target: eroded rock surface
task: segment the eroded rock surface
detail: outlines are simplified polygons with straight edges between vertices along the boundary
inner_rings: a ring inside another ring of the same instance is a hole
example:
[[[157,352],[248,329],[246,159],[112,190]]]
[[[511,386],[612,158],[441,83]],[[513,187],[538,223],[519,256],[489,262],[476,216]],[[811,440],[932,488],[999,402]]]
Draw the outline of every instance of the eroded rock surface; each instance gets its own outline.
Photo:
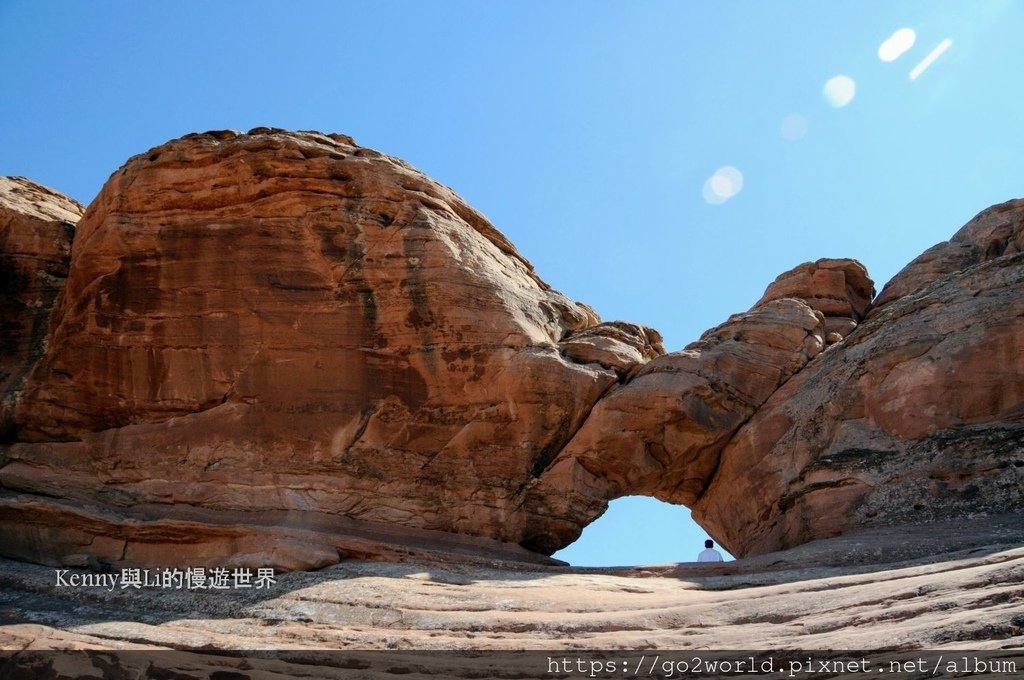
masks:
[[[943,277],[1000,256],[1024,251],[1024,199],[1015,199],[986,209],[961,228],[949,241],[937,244],[923,253],[906,266],[886,285],[873,306],[876,311],[893,301],[921,290],[929,284]]]
[[[875,293],[874,284],[864,266],[855,260],[847,259],[821,259],[812,263],[805,263],[781,275],[771,284],[755,307],[770,301],[785,298],[803,299],[811,308],[824,314],[826,340],[831,333],[844,337],[854,330],[867,313]]]
[[[855,532],[840,538],[813,542],[790,551],[726,563],[578,569],[464,561],[459,556],[388,563],[352,560],[311,573],[278,574],[272,588],[219,590],[100,587],[54,588],[54,569],[0,560],[0,648],[20,650],[21,665],[33,664],[31,649],[141,649],[149,653],[101,656],[106,673],[118,658],[132,669],[122,677],[204,678],[243,675],[262,678],[335,677],[541,677],[547,671],[544,652],[532,652],[480,670],[459,672],[461,659],[449,650],[632,650],[634,664],[643,650],[773,649],[782,650],[888,649],[901,652],[906,660],[918,649],[1017,650],[1024,644],[1024,615],[1018,605],[1024,569],[1024,526],[1009,516]],[[444,650],[420,658],[369,652],[360,665],[359,650]],[[239,658],[237,649],[291,650],[264,658]],[[63,677],[99,676],[87,658],[82,669]],[[46,677],[46,655],[39,655],[39,669],[25,677]],[[195,650],[195,654],[151,653],[168,649]],[[70,569],[68,577],[97,574]],[[323,654],[332,648],[356,654]],[[433,672],[404,672],[424,666]]]
[[[572,332],[558,345],[561,352],[572,361],[578,363],[595,363],[605,368],[614,370],[620,377],[625,377],[631,370],[665,353],[660,333],[651,328],[624,322],[604,322],[589,326],[579,331]]]
[[[694,517],[738,554],[756,554],[847,531],[851,528],[1019,510],[1024,496],[1024,291],[1024,255],[1014,247],[1000,247],[998,256],[990,249],[981,263],[941,276],[913,292],[892,298],[844,341],[820,356],[772,396],[727,445],[713,483],[694,507]],[[1022,206],[1018,201],[1015,216],[996,210],[1003,223],[1016,223],[1016,231],[999,241],[1013,243],[1020,240]],[[981,221],[976,220],[958,234],[966,233]]]
[[[509,523],[519,490],[565,441],[618,374],[596,362],[578,363],[559,352],[558,341],[599,321],[592,312],[547,287],[508,241],[454,193],[396,159],[357,146],[348,137],[261,129],[245,134],[226,132],[190,135],[133,158],[109,180],[78,226],[66,293],[46,356],[28,381],[17,413],[18,439],[0,476],[6,488],[121,506],[164,504],[240,511],[314,510],[352,518],[520,541]],[[633,355],[616,357],[620,371],[654,351],[646,340]]]
[[[83,207],[72,199],[22,177],[0,177],[0,442],[10,437],[13,429],[11,418],[15,402],[26,377],[43,353],[53,307],[66,282],[75,225],[82,215]]]
[[[581,530],[577,518],[599,516],[611,498],[641,492],[674,503],[691,504],[700,497],[718,466],[719,453],[732,435],[774,391],[824,348],[822,317],[800,300],[775,300],[732,318],[680,352],[659,357],[637,369],[628,382],[611,390],[596,406],[584,424],[530,490],[528,507],[534,510],[525,528],[529,546],[545,551],[555,550]]]

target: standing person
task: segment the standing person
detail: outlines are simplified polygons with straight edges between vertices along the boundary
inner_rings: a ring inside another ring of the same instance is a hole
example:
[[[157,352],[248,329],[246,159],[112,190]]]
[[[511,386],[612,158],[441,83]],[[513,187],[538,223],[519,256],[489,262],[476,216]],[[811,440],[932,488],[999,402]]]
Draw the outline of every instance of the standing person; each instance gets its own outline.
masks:
[[[698,556],[698,562],[724,562],[722,555],[718,551],[713,548],[714,544],[712,540],[709,539],[705,541],[705,549]]]

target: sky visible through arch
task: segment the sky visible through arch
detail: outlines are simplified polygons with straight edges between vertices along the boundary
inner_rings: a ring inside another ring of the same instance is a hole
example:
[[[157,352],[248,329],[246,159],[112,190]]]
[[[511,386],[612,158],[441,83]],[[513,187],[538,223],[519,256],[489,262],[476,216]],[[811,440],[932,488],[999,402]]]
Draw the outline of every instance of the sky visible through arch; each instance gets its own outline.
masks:
[[[24,175],[88,203],[111,173],[130,156],[191,131],[262,126],[342,132],[409,162],[456,190],[502,229],[552,286],[595,307],[604,318],[635,321],[660,329],[670,350],[678,350],[734,313],[748,309],[778,274],[806,260],[854,256],[865,264],[880,288],[901,266],[991,204],[1024,195],[1024,46],[1024,3],[1007,0],[704,2],[281,2],[75,2],[0,0],[0,58],[5,67],[0,105],[0,174]],[[685,510],[650,500],[622,499],[561,556],[577,564],[630,564],[693,560],[705,537]]]

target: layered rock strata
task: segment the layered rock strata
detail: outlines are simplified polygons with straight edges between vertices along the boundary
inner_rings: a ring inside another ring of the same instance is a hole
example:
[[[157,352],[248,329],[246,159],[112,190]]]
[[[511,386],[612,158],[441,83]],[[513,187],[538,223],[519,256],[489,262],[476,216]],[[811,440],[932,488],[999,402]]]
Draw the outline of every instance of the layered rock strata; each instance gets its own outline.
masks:
[[[811,308],[822,313],[825,318],[826,342],[836,342],[852,332],[867,313],[875,293],[874,285],[864,266],[855,260],[845,259],[821,259],[812,263],[805,263],[779,276],[768,288],[756,306],[776,299],[793,298],[804,300]]]

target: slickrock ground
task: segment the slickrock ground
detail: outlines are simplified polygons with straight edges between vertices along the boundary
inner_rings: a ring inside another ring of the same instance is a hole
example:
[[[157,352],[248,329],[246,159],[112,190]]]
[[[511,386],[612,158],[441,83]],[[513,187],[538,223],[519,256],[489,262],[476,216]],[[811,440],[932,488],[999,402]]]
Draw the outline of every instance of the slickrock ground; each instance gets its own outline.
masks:
[[[714,649],[1019,649],[1024,643],[1024,527],[1011,515],[911,527],[866,530],[772,554],[719,565],[695,564],[599,569],[530,566],[514,562],[423,553],[410,562],[347,561],[320,571],[282,574],[273,590],[200,592],[148,589],[56,588],[54,569],[16,562],[0,561],[0,649],[199,649],[191,667],[253,671],[229,650],[260,649],[314,650],[319,649],[661,650]],[[323,665],[317,676],[331,677],[346,656],[311,656],[305,662]],[[182,659],[148,654],[149,663],[174,665]],[[267,662],[267,672],[284,673],[282,666]],[[449,658],[448,676],[459,663]]]

